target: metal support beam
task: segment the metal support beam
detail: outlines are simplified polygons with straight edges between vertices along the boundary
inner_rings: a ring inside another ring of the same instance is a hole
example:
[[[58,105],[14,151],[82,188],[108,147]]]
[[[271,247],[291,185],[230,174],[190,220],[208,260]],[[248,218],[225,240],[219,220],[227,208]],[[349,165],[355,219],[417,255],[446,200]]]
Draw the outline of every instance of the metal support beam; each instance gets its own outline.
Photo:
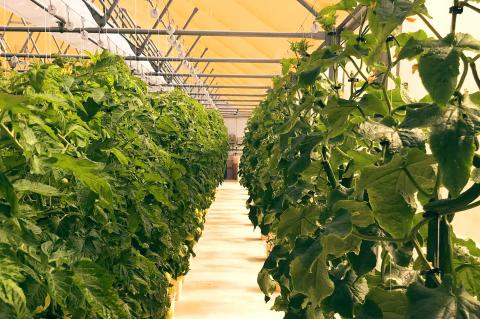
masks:
[[[225,63],[257,63],[276,64],[281,62],[281,59],[250,58],[208,58],[188,57],[184,58],[176,57],[148,56],[123,56],[122,59],[130,61],[158,61],[181,62],[185,60],[191,62],[202,62]],[[54,54],[36,53],[32,54],[20,53],[11,53],[3,54],[2,52],[1,56],[8,58],[15,56],[18,58],[61,58],[84,59],[90,59],[89,55],[61,54]]]
[[[203,78],[203,77],[207,78],[211,77],[218,78],[225,78],[246,79],[250,78],[255,79],[270,79],[276,76],[278,76],[273,74],[269,75],[265,74],[266,75],[254,74],[216,74],[200,73],[202,74],[197,74],[198,77]],[[147,72],[149,73],[145,73],[145,75],[150,76],[160,76],[164,77],[179,76],[190,76],[190,74],[186,73],[172,73],[152,72]]]
[[[214,96],[221,96],[240,97],[264,97],[267,95],[265,94],[240,94],[234,93],[236,94],[230,93],[212,93],[209,95]],[[200,96],[204,96],[204,94],[200,93],[192,93],[191,96],[196,96],[194,95]]]
[[[209,86],[205,85],[185,84],[162,84],[158,86],[161,87],[183,87],[204,88],[210,88],[231,89],[261,89],[266,90],[272,88],[269,86],[250,86],[230,85],[215,85]]]
[[[169,7],[173,1],[174,0],[169,0],[158,17],[152,28],[153,29],[155,29],[163,18],[166,13],[167,12]],[[138,48],[135,53],[140,56],[143,52],[149,40],[151,35],[148,35],[144,40],[140,46]]]
[[[318,12],[311,6],[305,1],[303,0],[297,0],[297,2],[298,2],[314,16],[316,17],[318,16]]]
[[[218,99],[217,102],[235,102],[233,103],[239,102],[243,102],[248,103],[246,102],[253,103],[259,103],[263,101],[261,100],[253,100],[231,99]],[[197,98],[198,101],[208,101],[203,98]]]
[[[93,27],[81,28],[74,28],[69,30],[63,27],[40,27],[34,26],[30,27],[14,26],[0,26],[0,32],[26,32],[71,33],[80,33],[83,31],[94,34],[120,34],[153,35],[170,35],[166,29],[122,28],[97,28]],[[223,37],[247,37],[270,38],[308,38],[320,40],[325,40],[325,32],[318,32],[314,33],[308,32],[287,32],[239,31],[217,30],[175,30],[172,35],[189,36],[198,36]]]

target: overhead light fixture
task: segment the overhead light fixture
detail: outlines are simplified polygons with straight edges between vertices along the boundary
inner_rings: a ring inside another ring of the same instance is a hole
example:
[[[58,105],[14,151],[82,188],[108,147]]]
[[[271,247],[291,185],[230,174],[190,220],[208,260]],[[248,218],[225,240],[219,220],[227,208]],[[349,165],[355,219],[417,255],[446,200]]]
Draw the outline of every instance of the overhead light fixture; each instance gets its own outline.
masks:
[[[152,8],[150,12],[151,17],[154,18],[158,18],[159,14],[158,8],[156,7],[154,8]]]
[[[53,5],[50,2],[50,4],[47,8],[47,12],[51,15],[56,15],[57,11],[57,8]]]
[[[316,21],[314,21],[311,27],[311,32],[314,33],[318,33],[320,30],[320,26],[318,22]]]
[[[71,21],[67,21],[65,25],[65,28],[70,31],[73,31],[75,28],[75,26]]]
[[[86,30],[82,30],[80,33],[81,35],[81,39],[86,41],[87,40],[89,39],[89,34]]]

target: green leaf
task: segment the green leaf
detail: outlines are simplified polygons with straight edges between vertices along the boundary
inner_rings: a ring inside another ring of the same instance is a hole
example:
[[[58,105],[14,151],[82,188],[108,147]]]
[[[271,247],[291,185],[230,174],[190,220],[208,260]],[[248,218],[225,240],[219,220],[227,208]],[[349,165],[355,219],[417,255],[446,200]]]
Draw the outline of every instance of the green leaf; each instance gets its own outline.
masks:
[[[122,165],[128,165],[129,161],[128,157],[125,156],[120,150],[116,148],[112,148],[111,150],[110,148],[110,152],[115,155],[115,156]]]
[[[446,103],[451,99],[456,87],[459,73],[459,62],[460,58],[458,52],[454,50],[434,50],[422,55],[419,60],[419,72],[422,82],[434,101],[443,107]]]
[[[45,196],[59,196],[63,194],[56,188],[52,186],[38,182],[31,181],[26,179],[21,179],[16,181],[13,185],[16,191],[21,192],[27,192],[36,193]]]
[[[374,36],[375,36],[376,42],[373,47],[372,52],[369,57],[369,61],[373,62],[378,57],[385,42],[386,37],[390,35],[396,28],[400,26],[407,17],[413,14],[417,11],[420,10],[423,5],[424,1],[419,1],[399,0],[395,1],[389,0],[378,0],[373,2],[374,6],[369,12],[368,18],[370,27]]]
[[[55,154],[51,157],[54,159],[52,164],[57,167],[71,172],[87,187],[92,191],[99,195],[101,205],[107,208],[111,208],[113,203],[113,196],[111,188],[106,179],[102,177],[101,172],[103,169],[103,165],[86,159],[81,159],[75,158],[62,154]]]
[[[332,138],[337,136],[343,133],[347,128],[348,119],[350,115],[353,111],[357,109],[354,101],[352,101],[341,99],[332,99],[328,104],[324,111],[327,116],[329,123],[329,137]]]
[[[116,292],[112,287],[114,280],[106,271],[92,261],[86,260],[81,260],[75,264],[74,269],[73,281],[80,289],[86,300],[98,316],[104,319],[119,318],[130,318],[130,316],[126,309],[125,305],[118,296]]]
[[[441,173],[442,183],[454,197],[458,196],[467,183],[470,177],[470,171],[475,150],[475,142],[474,144],[475,134],[473,128],[461,119],[449,124],[438,125],[433,128],[430,140],[430,145],[433,155],[438,162]]]
[[[334,289],[334,285],[329,276],[327,266],[326,256],[322,252],[322,247],[319,240],[317,240],[307,249],[305,253],[295,258],[290,265],[290,274],[294,291],[305,294],[309,299],[314,307],[318,306],[322,301],[332,293]]]
[[[457,238],[453,240],[454,244],[453,263],[457,280],[465,290],[473,296],[480,297],[480,249],[478,248],[473,240],[464,240]]]
[[[270,296],[275,292],[276,286],[275,282],[271,277],[267,269],[262,269],[259,273],[257,277],[257,282],[261,290],[264,294],[266,296]]]
[[[377,263],[377,257],[373,249],[377,245],[372,241],[367,241],[363,240],[361,245],[359,254],[355,254],[353,251],[347,254],[348,259],[353,269],[359,278],[368,273],[374,269]]]
[[[1,308],[1,303],[8,305],[15,315],[15,318],[20,319],[28,319],[32,318],[32,317],[28,310],[26,303],[26,299],[25,295],[23,291],[14,281],[10,279],[0,278],[0,310]]]
[[[92,96],[93,100],[97,103],[101,103],[103,100],[105,96],[105,90],[101,88],[94,88],[92,91]]]
[[[411,129],[412,128],[417,128],[430,127],[437,124],[442,120],[444,111],[443,113],[442,109],[438,105],[434,104],[414,104],[412,108],[410,105],[406,105],[406,115],[404,119],[400,125],[401,128]]]
[[[432,181],[435,175],[432,166],[434,163],[432,157],[417,149],[410,149],[406,155],[402,156],[397,155],[387,164],[379,167],[373,166],[366,167],[362,172],[358,187],[358,191],[365,189],[368,191],[369,199],[373,212],[375,218],[382,228],[395,237],[406,237],[412,225],[413,218],[416,208],[414,194],[418,190],[407,175],[406,170],[410,173],[417,183],[428,191],[433,187]]]
[[[364,94],[359,102],[359,106],[367,113],[378,114],[385,116],[389,115],[389,111],[386,103],[379,99],[376,95],[372,94]]]
[[[456,33],[455,35],[455,39],[452,40],[452,35],[450,34],[445,38],[445,42],[451,40],[452,44],[458,49],[467,50],[475,52],[480,52],[480,41],[474,38],[472,35],[464,33]]]
[[[351,158],[354,160],[355,164],[358,169],[361,169],[366,166],[374,164],[378,159],[378,157],[369,153],[364,150],[348,150],[346,154]]]
[[[408,317],[412,319],[480,319],[480,302],[472,297],[461,288],[455,288],[450,276],[445,276],[442,285],[434,289],[425,287],[423,284],[417,282],[409,286],[407,290],[408,306]]]
[[[405,319],[405,315],[407,311],[407,299],[405,293],[401,291],[392,291],[386,290],[376,287],[371,288],[366,298],[366,303],[370,302],[380,310],[379,316],[365,317],[365,319],[369,318],[370,319]]]
[[[300,86],[306,86],[314,84],[317,78],[321,71],[321,67],[316,67],[311,69],[303,71],[299,73],[298,81]]]
[[[375,222],[374,220],[372,212],[367,202],[351,200],[340,200],[333,205],[332,210],[335,212],[340,209],[345,209],[349,211],[351,216],[351,220],[354,225],[361,227],[365,227]]]
[[[68,309],[69,307],[67,299],[71,297],[73,283],[72,272],[66,270],[56,269],[46,275],[48,285],[48,291],[54,303],[56,303],[59,305]]]
[[[324,300],[324,304],[329,311],[340,314],[342,316],[349,318],[353,318],[354,308],[356,304],[362,304],[368,292],[368,285],[365,278],[360,278],[352,271],[347,271],[344,275],[343,271],[339,274],[335,274],[332,276],[335,287],[332,294]]]
[[[29,98],[23,95],[15,95],[1,92],[0,95],[0,110],[6,110],[11,111],[14,113],[30,113],[30,111],[25,105],[29,100]]]
[[[6,176],[2,173],[0,173],[0,195],[4,198],[6,199],[10,206],[10,215],[15,217],[18,212],[18,206],[19,208],[18,201],[14,188]]]
[[[335,215],[330,223],[325,224],[325,230],[324,235],[330,235],[338,237],[343,239],[351,234],[353,225],[352,224],[350,212],[346,209],[342,208],[335,212]]]
[[[316,223],[320,215],[320,211],[318,207],[312,207],[296,208],[292,207],[283,212],[280,217],[276,234],[279,239],[287,237],[295,238],[301,235],[308,235],[312,233],[317,227]]]

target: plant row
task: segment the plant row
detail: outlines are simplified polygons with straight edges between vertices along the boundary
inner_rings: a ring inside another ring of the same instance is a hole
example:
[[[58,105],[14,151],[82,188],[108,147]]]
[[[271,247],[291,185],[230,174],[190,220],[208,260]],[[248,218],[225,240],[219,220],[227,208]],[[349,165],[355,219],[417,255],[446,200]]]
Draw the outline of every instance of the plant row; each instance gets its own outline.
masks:
[[[249,217],[254,225],[271,238],[273,247],[258,275],[258,281],[267,301],[274,296],[273,310],[285,312],[285,319],[353,318],[370,319],[480,319],[480,250],[472,240],[457,238],[452,225],[457,214],[472,214],[471,209],[479,205],[480,190],[479,167],[480,92],[469,93],[462,89],[467,75],[471,74],[480,91],[480,82],[475,63],[480,56],[480,41],[470,35],[455,32],[460,8],[471,2],[453,2],[451,34],[440,35],[430,20],[424,1],[397,0],[355,1],[345,0],[321,10],[318,20],[333,39],[312,52],[308,52],[308,43],[301,42],[291,45],[296,58],[283,60],[283,75],[274,79],[274,87],[253,114],[247,125],[240,171],[241,182],[249,191]],[[412,98],[395,69],[407,60],[413,61],[415,74],[419,74],[427,95],[420,100]],[[357,30],[338,32],[333,27],[338,11],[360,12],[354,19],[358,26]],[[398,30],[406,19],[425,20],[435,37],[431,38],[423,31],[407,33]],[[345,81],[338,75],[345,74]]]
[[[50,64],[35,64],[26,72],[4,71],[1,77],[0,100],[0,318],[166,318],[169,307],[169,279],[184,275],[188,270],[193,246],[202,233],[205,211],[213,200],[216,186],[222,181],[228,147],[226,130],[219,112],[206,110],[202,105],[179,91],[161,94],[149,93],[145,82],[134,76],[121,57],[105,53],[92,55],[88,62],[57,60]]]

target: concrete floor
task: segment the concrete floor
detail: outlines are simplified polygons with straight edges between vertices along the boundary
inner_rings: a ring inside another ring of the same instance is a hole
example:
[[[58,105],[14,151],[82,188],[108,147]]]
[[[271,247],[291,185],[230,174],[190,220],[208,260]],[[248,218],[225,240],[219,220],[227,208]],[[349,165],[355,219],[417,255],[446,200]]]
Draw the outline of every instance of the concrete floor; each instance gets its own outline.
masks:
[[[174,319],[279,319],[283,317],[282,313],[275,312],[270,309],[272,302],[265,304],[263,296],[256,283],[256,278],[265,258],[265,243],[259,239],[260,235],[258,230],[254,232],[247,215],[245,204],[247,193],[236,181],[226,181],[218,189],[216,199],[208,213],[204,233],[195,249],[197,256],[191,260],[191,270],[185,278],[180,300],[176,302],[174,315]]]

